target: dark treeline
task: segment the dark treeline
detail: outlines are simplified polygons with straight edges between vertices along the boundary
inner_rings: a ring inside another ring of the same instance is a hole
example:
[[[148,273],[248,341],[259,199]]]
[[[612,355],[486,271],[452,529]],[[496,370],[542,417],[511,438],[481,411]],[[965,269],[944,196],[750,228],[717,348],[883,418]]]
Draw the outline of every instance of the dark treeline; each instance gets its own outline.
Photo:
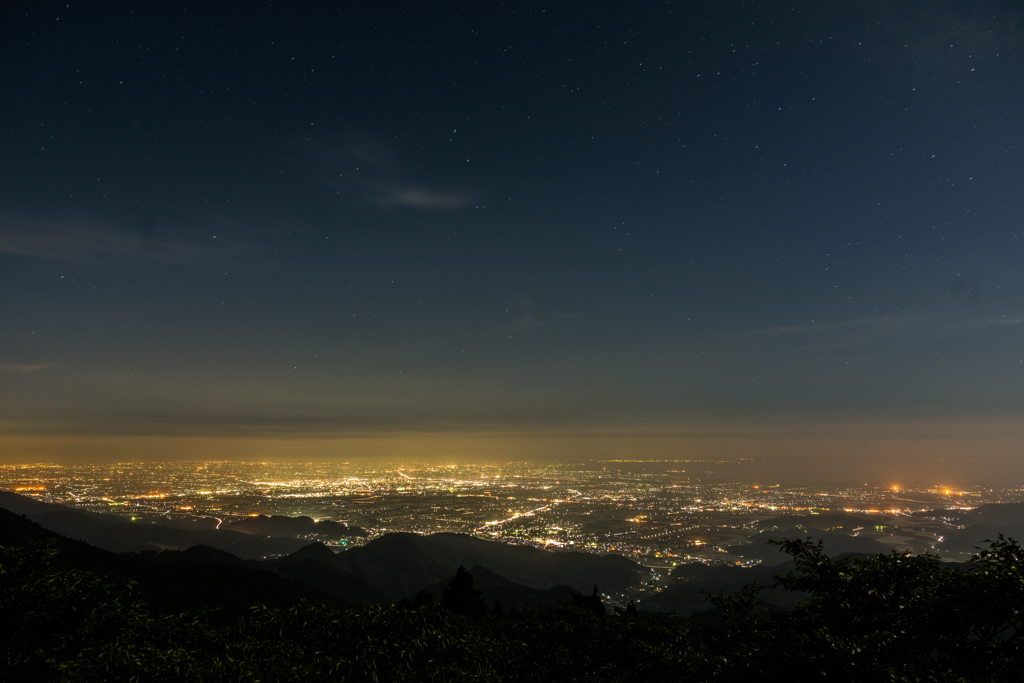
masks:
[[[793,610],[774,610],[759,601],[756,584],[733,596],[715,595],[716,615],[698,623],[670,615],[605,614],[596,591],[556,608],[508,612],[483,604],[470,574],[462,568],[440,595],[423,594],[398,604],[346,608],[300,600],[288,608],[253,607],[243,616],[226,620],[217,610],[153,611],[139,599],[131,581],[115,576],[62,566],[53,540],[0,548],[0,681],[17,681],[581,681],[1019,681],[1024,667],[1021,644],[1024,597],[1024,552],[1016,542],[1000,538],[964,565],[943,564],[935,556],[898,554],[830,559],[817,543],[785,540],[783,547],[795,560],[796,570],[777,578],[782,587],[810,595]]]

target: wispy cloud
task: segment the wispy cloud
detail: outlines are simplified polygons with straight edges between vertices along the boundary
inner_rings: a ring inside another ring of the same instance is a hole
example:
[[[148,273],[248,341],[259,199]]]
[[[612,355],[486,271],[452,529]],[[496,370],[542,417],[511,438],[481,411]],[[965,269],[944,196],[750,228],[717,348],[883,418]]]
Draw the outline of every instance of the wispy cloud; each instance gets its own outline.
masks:
[[[881,337],[918,327],[940,319],[942,315],[916,314],[918,315],[895,315],[822,322],[813,321],[791,325],[776,326],[751,330],[745,335],[764,336],[791,336],[814,335],[837,333],[850,333],[858,336]]]
[[[467,206],[473,202],[473,198],[458,192],[442,192],[396,185],[391,187],[386,186],[379,188],[384,202],[390,205],[398,205],[422,208],[437,208],[452,209]]]
[[[512,305],[505,312],[511,315],[511,320],[507,320],[506,324],[498,329],[502,334],[522,334],[533,328],[542,327],[544,323],[543,317],[537,313],[534,303],[531,299],[524,297],[518,297]]]
[[[181,242],[164,242],[156,239],[151,231],[142,231],[136,234],[117,230],[85,220],[73,219],[36,219],[0,215],[0,253],[5,253],[93,266],[124,266],[142,263],[199,264],[221,264],[226,261],[235,262],[251,248],[237,245],[227,245],[215,247]]]
[[[531,312],[527,312],[515,318],[511,324],[502,329],[504,332],[510,334],[523,333],[533,328],[543,326],[543,321],[536,317]]]
[[[1024,315],[1002,314],[991,316],[978,315],[976,310],[966,311],[904,314],[819,322],[813,321],[797,324],[761,328],[747,331],[742,335],[793,339],[799,342],[801,348],[817,348],[861,345],[884,340],[923,341],[995,326],[1024,324]]]
[[[22,374],[30,374],[53,367],[53,364],[32,364],[10,363],[0,363],[0,372],[4,372]]]
[[[412,177],[402,160],[402,155],[391,145],[364,134],[350,134],[313,147],[306,151],[313,151],[326,185],[344,195],[359,195],[367,202],[383,207],[406,207],[424,209],[457,209],[475,204],[479,200],[474,193],[463,188],[451,190],[422,182]]]

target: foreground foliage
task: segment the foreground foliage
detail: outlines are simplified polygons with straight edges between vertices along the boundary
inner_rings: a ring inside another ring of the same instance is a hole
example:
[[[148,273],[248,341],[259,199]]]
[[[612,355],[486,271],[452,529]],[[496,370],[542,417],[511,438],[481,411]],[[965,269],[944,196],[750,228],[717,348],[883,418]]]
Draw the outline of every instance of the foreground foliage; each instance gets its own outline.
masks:
[[[285,611],[254,607],[250,615],[228,626],[215,626],[208,612],[155,617],[133,598],[131,584],[87,572],[54,570],[50,547],[0,548],[0,681],[478,681],[730,681],[734,680],[861,681],[1016,681],[1024,667],[1022,608],[1024,604],[1024,552],[1016,542],[1000,538],[963,567],[943,564],[935,557],[896,553],[852,560],[827,558],[820,546],[804,541],[783,542],[798,568],[778,581],[783,586],[812,596],[791,611],[774,611],[759,603],[755,585],[734,596],[715,596],[721,617],[710,624],[689,624],[676,617],[598,616],[587,598],[562,608],[499,616],[459,605],[451,593],[448,605],[426,601],[402,606],[375,606],[344,610],[305,604]]]

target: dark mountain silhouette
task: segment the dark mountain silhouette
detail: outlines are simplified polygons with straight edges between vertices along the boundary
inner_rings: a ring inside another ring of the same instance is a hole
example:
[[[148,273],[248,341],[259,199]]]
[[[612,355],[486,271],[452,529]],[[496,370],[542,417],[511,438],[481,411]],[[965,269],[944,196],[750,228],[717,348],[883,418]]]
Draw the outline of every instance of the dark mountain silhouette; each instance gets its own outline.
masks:
[[[972,524],[963,529],[950,531],[936,547],[940,550],[963,553],[973,553],[980,547],[987,546],[986,540],[996,540],[1001,532],[1006,537],[1017,539],[1024,538],[1024,522],[998,524],[994,523],[984,523]]]
[[[315,521],[311,518],[306,516],[295,517],[260,515],[226,520],[221,526],[222,530],[230,530],[257,535],[287,537],[303,536],[307,537],[316,536],[323,540],[367,536],[366,530],[359,527],[350,527],[346,524],[328,520]]]
[[[308,539],[286,538],[268,538],[228,530],[198,529],[190,530],[147,521],[135,521],[116,515],[79,510],[65,505],[44,503],[7,491],[0,491],[0,507],[25,516],[46,528],[69,538],[81,540],[100,548],[114,552],[136,552],[148,550],[182,549],[197,545],[205,545],[230,552],[244,559],[256,559],[293,552],[308,543]]]
[[[778,565],[788,561],[789,557],[779,545],[771,544],[770,540],[805,538],[823,541],[826,553],[832,556],[848,553],[863,553],[870,554],[887,553],[894,548],[875,539],[863,536],[852,536],[848,533],[816,531],[809,533],[803,529],[790,529],[782,531],[765,532],[752,538],[753,543],[730,546],[726,548],[730,554],[745,559],[756,559],[767,565]]]
[[[980,524],[995,525],[1017,525],[1024,524],[1024,503],[999,503],[995,504],[986,504],[974,509],[963,512],[960,518],[962,523],[970,525]]]
[[[288,556],[264,562],[260,564],[277,573],[315,588],[345,601],[355,603],[381,603],[393,601],[392,592],[344,570],[337,560],[338,556],[329,548],[318,541],[302,548]]]
[[[582,593],[589,593],[595,584],[602,586],[608,591],[622,590],[634,585],[642,575],[649,572],[633,560],[614,554],[600,555],[578,552],[553,552],[528,546],[513,546],[494,541],[486,541],[462,534],[443,533],[428,537],[457,557],[479,557],[465,566],[484,566],[514,582],[525,586],[544,589],[565,584]]]
[[[772,587],[775,581],[775,575],[793,570],[795,566],[788,555],[784,555],[786,562],[775,565],[758,565],[750,568],[731,565],[718,565],[710,566],[699,562],[677,566],[671,575],[674,580],[668,587],[652,596],[641,599],[637,607],[643,612],[673,612],[685,617],[713,609],[706,593],[715,594],[722,590],[728,594],[736,593],[747,584],[757,581],[766,587],[759,596],[767,605],[789,608],[806,595]]]
[[[116,552],[135,552],[145,550],[181,549],[196,545],[206,545],[230,552],[246,559],[258,559],[270,555],[287,554],[307,544],[308,540],[288,538],[264,538],[233,531],[211,530],[201,530],[191,531],[146,521],[134,521],[113,515],[85,514],[72,508],[27,515],[34,521],[46,528],[72,538],[80,539],[104,549]]]
[[[61,504],[45,503],[23,495],[10,491],[4,490],[0,490],[0,508],[6,509],[19,515],[31,515],[51,511],[69,510],[68,506]],[[96,514],[94,513],[84,513],[87,514]]]
[[[156,613],[169,614],[211,607],[221,610],[223,619],[232,619],[245,614],[253,604],[264,604],[271,607],[289,607],[303,601],[344,607],[348,603],[308,585],[291,580],[253,562],[248,562],[225,552],[206,546],[197,546],[184,551],[131,553],[110,552],[48,530],[24,516],[0,508],[0,546],[22,546],[35,543],[53,543],[58,553],[54,561],[55,568],[66,570],[73,569],[113,575],[136,582],[136,595]]]
[[[250,561],[244,560],[228,552],[203,545],[198,545],[182,550],[168,550],[158,553],[151,551],[144,551],[143,555],[158,562],[219,562],[241,566],[247,566]]]
[[[481,597],[488,607],[492,609],[499,600],[504,611],[519,611],[528,607],[556,607],[562,604],[572,604],[574,598],[580,592],[569,586],[557,586],[544,590],[517,584],[483,566],[474,566],[469,571],[474,579],[474,587],[480,591]],[[450,581],[446,580],[428,586],[424,589],[436,598],[448,587]]]
[[[986,545],[983,541],[996,539],[1000,533],[1007,537],[1019,539],[1024,538],[1024,503],[998,503],[982,505],[972,510],[937,510],[929,512],[929,516],[945,519],[964,526],[964,529],[952,529],[944,536],[944,540],[935,546],[938,550],[962,553],[973,553],[978,547]]]
[[[624,557],[612,555],[602,556],[571,552],[551,552],[527,546],[513,546],[463,535],[446,533],[424,536],[408,533],[386,534],[361,548],[354,548],[337,555],[334,564],[344,572],[360,578],[387,595],[388,602],[411,596],[424,587],[449,580],[460,565],[468,567],[483,567],[519,585],[545,590],[564,584],[587,594],[595,583],[607,590],[622,590],[638,581],[642,568],[636,563]]]
[[[526,546],[513,546],[457,534],[438,534],[426,537],[413,534],[390,534],[337,555],[321,543],[308,544],[308,540],[264,537],[227,529],[187,530],[149,522],[134,522],[122,517],[77,510],[64,505],[43,503],[9,492],[0,492],[0,506],[21,511],[40,526],[67,538],[82,541],[112,553],[133,553],[133,558],[114,561],[105,556],[101,564],[115,568],[93,568],[135,578],[136,564],[128,571],[126,563],[145,561],[140,575],[169,576],[168,572],[197,581],[206,573],[220,577],[216,581],[230,581],[231,571],[259,572],[293,580],[339,600],[356,603],[395,602],[437,582],[448,581],[460,565],[492,572],[509,583],[501,589],[510,595],[503,605],[550,603],[549,598],[526,592],[527,588],[544,592],[562,585],[586,594],[596,584],[607,590],[620,590],[636,583],[642,570],[637,563],[617,555],[601,556],[571,552],[551,552]],[[252,518],[250,531],[295,530],[323,524],[307,517],[287,522],[285,518]],[[191,590],[193,604],[206,599],[218,602],[203,586],[195,585]],[[156,593],[148,598],[156,602],[170,603],[172,598]],[[250,561],[275,554],[284,556],[267,562]],[[331,536],[341,529],[326,525]],[[247,573],[245,581],[258,581]],[[234,593],[228,590],[221,603]],[[76,552],[89,553],[78,545]],[[343,527],[349,532],[363,532]]]
[[[1011,524],[1024,524],[1024,503],[995,503],[982,505],[973,509],[938,509],[917,513],[918,516],[942,519],[964,525],[976,525],[981,524],[1001,526]]]

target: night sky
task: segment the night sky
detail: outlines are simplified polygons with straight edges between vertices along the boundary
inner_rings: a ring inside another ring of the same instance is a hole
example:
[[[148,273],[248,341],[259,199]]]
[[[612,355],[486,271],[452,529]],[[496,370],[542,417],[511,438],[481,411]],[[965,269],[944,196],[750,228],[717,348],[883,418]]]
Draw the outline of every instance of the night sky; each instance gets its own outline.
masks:
[[[1024,9],[1018,0],[725,2],[447,3],[8,3],[0,13],[0,455],[3,462],[162,458],[755,458],[793,476],[1013,476],[1024,473]]]

